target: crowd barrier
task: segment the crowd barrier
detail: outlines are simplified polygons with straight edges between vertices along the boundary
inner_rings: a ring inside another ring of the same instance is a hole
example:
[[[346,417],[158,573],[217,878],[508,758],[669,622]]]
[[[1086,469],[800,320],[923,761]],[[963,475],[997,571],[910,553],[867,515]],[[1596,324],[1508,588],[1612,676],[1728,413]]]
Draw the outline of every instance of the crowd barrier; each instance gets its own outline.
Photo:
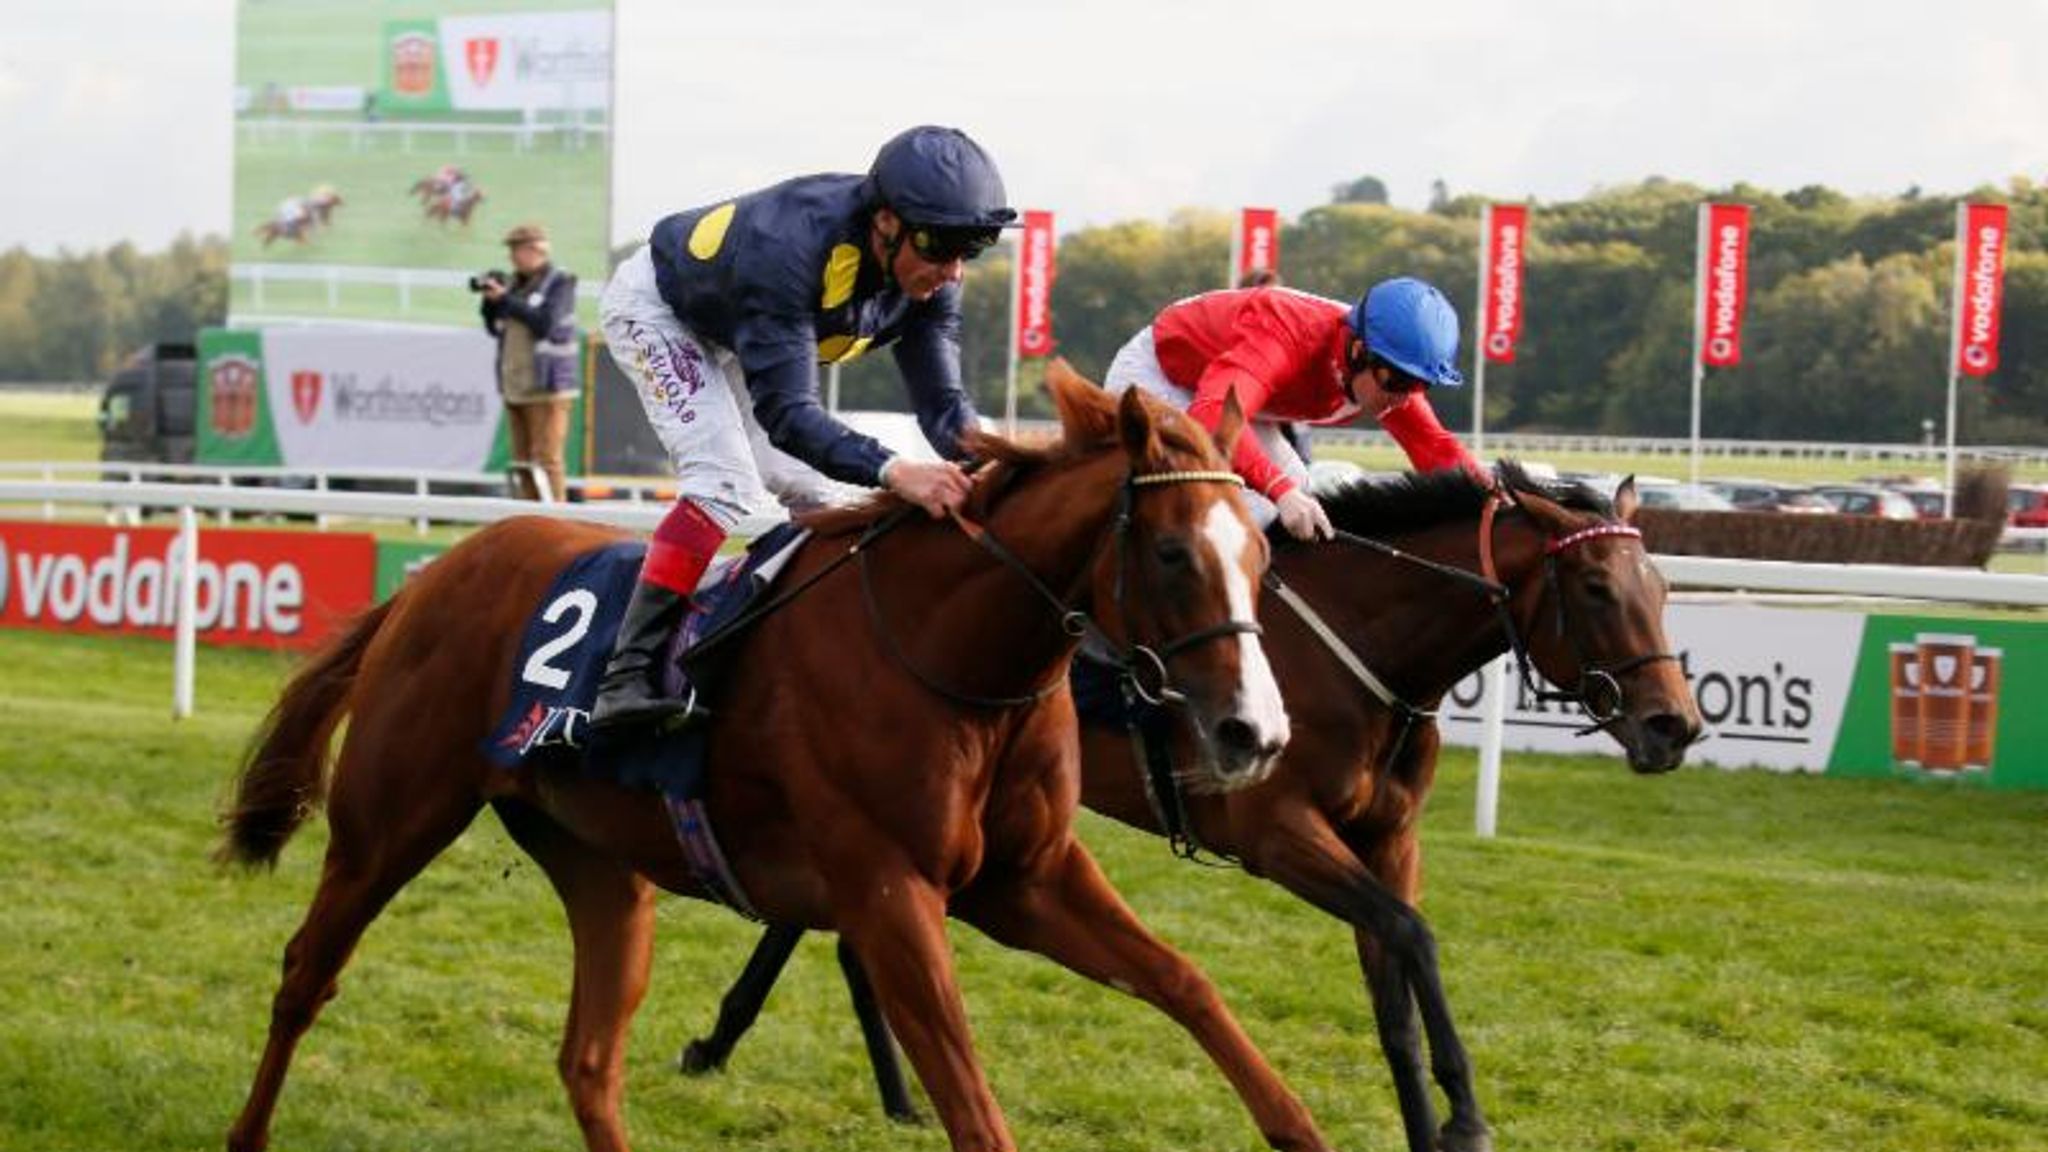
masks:
[[[182,567],[175,581],[165,576],[180,597],[175,611],[174,716],[190,715],[197,640],[193,599],[202,544],[198,521],[200,512],[309,516],[327,521],[343,517],[415,523],[484,524],[515,515],[542,514],[642,531],[651,530],[665,512],[664,504],[619,502],[540,505],[497,497],[253,488],[221,483],[203,485],[142,481],[122,483],[0,479],[0,516],[8,506],[37,507],[50,516],[58,506],[87,506],[114,511],[143,507],[178,510],[180,544],[166,554]],[[1655,562],[1674,588],[1754,595],[1788,594],[1856,597],[2035,609],[2048,608],[2048,576],[1899,566],[1806,564],[1684,556],[1656,556]],[[1496,827],[1504,717],[1510,690],[1506,658],[1485,671],[1480,738],[1480,781],[1475,822],[1480,835],[1491,836]],[[759,534],[781,517],[761,514],[740,526],[740,535]],[[475,482],[491,478],[461,474],[456,482]]]

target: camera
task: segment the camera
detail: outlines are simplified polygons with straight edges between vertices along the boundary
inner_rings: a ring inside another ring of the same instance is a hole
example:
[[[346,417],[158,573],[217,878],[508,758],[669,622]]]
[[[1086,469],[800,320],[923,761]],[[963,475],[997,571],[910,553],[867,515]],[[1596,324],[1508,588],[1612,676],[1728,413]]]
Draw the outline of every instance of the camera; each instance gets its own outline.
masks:
[[[473,292],[483,292],[489,282],[494,281],[502,285],[509,284],[511,278],[508,274],[500,270],[493,269],[480,274],[470,276],[467,282],[468,289]]]

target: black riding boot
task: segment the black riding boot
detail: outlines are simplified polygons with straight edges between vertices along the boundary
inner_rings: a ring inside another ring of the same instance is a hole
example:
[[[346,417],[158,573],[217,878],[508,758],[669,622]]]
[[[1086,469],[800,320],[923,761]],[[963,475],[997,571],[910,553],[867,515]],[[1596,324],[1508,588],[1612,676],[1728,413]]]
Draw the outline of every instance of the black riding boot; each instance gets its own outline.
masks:
[[[665,695],[662,666],[670,639],[689,606],[689,597],[644,580],[636,582],[590,718],[592,728],[613,735],[639,728],[655,729],[688,713],[686,702]]]

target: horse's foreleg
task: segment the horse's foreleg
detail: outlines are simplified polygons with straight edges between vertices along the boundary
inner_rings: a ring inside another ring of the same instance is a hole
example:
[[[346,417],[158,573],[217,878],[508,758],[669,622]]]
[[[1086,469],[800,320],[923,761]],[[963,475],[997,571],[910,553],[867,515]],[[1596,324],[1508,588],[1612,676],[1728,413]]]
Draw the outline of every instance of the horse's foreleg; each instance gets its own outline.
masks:
[[[1360,929],[1354,932],[1362,967],[1378,1013],[1383,999],[1399,996],[1402,1026],[1410,1061],[1420,1061],[1409,995],[1427,1033],[1432,1074],[1446,1097],[1450,1114],[1436,1138],[1440,1152],[1491,1152],[1492,1134],[1477,1101],[1470,1058],[1454,1024],[1443,983],[1433,934],[1417,913],[1419,933],[1405,978],[1376,939]],[[1369,873],[1408,908],[1414,909],[1420,886],[1420,847],[1412,828],[1376,843],[1366,863]],[[1381,1013],[1382,1041],[1385,1046],[1387,1017]]]
[[[956,912],[1005,944],[1041,953],[1081,975],[1133,995],[1161,1009],[1191,1033],[1244,1101],[1265,1141],[1275,1149],[1320,1150],[1328,1148],[1309,1113],[1249,1039],[1204,974],[1185,958],[1152,935],[1116,894],[1084,848],[1072,840],[1055,861],[1027,878],[986,889],[972,889],[956,902]]]
[[[296,1045],[337,990],[338,977],[361,936],[388,901],[469,824],[480,805],[473,797],[451,793],[369,826],[360,819],[361,790],[353,785],[346,750],[330,807],[331,838],[319,883],[302,925],[285,948],[283,978],[274,999],[267,1043],[248,1099],[227,1137],[231,1152],[258,1152],[268,1146],[269,1125]]]
[[[500,817],[517,842],[541,864],[566,908],[574,941],[575,969],[570,1006],[557,1066],[589,1152],[626,1152],[628,1145],[622,1115],[626,1043],[630,1022],[647,989],[654,936],[655,890],[651,883],[612,858],[593,850],[539,812],[508,802],[498,806]]]
[[[805,930],[771,923],[749,957],[739,977],[721,999],[717,1018],[710,1035],[690,1040],[678,1058],[679,1069],[686,1074],[699,1075],[722,1068],[740,1039],[751,1028]]]
[[[1317,813],[1270,823],[1260,844],[1259,872],[1313,905],[1353,925],[1375,1018],[1379,1041],[1395,1087],[1409,1152],[1441,1148],[1458,1152],[1482,1152],[1492,1144],[1473,1091],[1469,1059],[1455,1029],[1443,989],[1432,932],[1412,904],[1416,878],[1412,836],[1398,836],[1378,853],[1377,868],[1369,868]],[[1436,1131],[1435,1107],[1427,1088],[1421,1040],[1416,1028],[1418,1007],[1428,1036],[1432,1068],[1450,1103],[1451,1115],[1441,1132]]]
[[[867,973],[884,1013],[924,1086],[956,1152],[1014,1152],[1015,1143],[974,1054],[950,948],[944,934],[945,896],[920,876],[908,870],[877,871],[869,869],[835,869],[830,872],[836,925]]]

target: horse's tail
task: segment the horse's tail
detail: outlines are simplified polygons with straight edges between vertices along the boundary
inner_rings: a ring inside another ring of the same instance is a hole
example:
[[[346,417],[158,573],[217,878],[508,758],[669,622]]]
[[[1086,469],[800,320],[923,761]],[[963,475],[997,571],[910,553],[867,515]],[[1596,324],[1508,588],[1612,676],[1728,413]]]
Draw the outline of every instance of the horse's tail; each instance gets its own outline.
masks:
[[[246,749],[231,806],[222,816],[223,840],[213,855],[217,863],[272,867],[295,830],[325,801],[327,753],[332,734],[346,712],[349,695],[366,650],[395,604],[395,597],[362,614],[345,632],[318,651],[295,673]]]

